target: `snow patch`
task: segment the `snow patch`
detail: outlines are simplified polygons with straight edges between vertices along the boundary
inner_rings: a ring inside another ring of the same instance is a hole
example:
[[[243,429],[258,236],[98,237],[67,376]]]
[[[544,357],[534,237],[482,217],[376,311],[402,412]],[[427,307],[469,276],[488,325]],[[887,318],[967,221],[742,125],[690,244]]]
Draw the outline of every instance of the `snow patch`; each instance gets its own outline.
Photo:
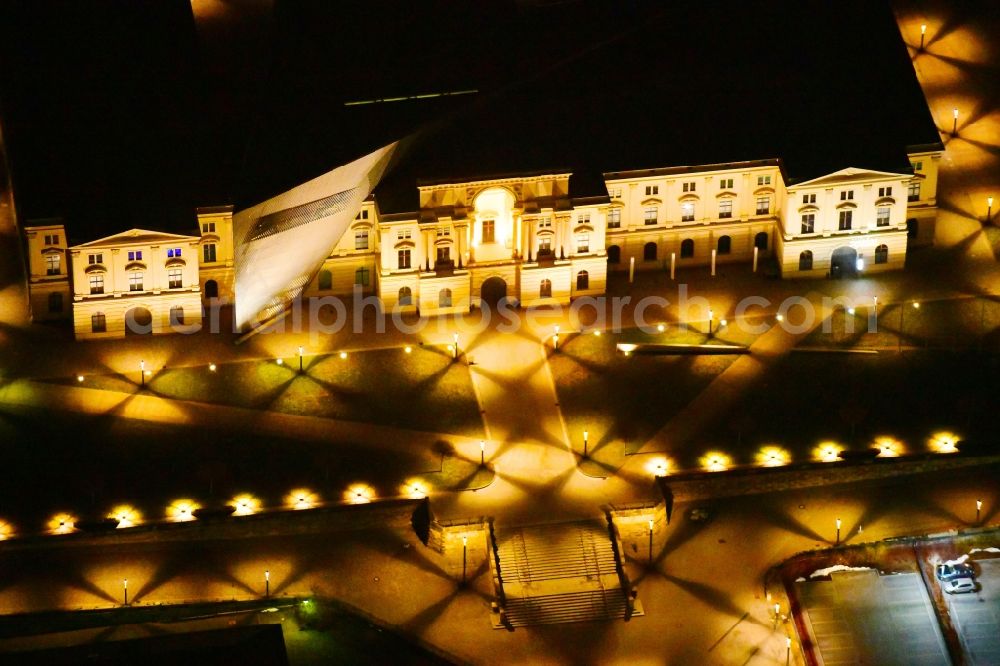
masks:
[[[969,554],[965,554],[955,559],[944,562],[943,564],[952,566],[960,564],[964,564],[969,558],[970,556]],[[975,553],[975,550],[971,551]]]
[[[827,576],[835,572],[844,571],[865,571],[872,570],[872,567],[851,567],[846,565],[838,564],[825,568],[816,570],[810,574],[809,578],[813,578]]]
[[[970,552],[970,554],[979,552],[1000,553],[1000,548],[996,547],[989,547],[985,548],[973,548]]]

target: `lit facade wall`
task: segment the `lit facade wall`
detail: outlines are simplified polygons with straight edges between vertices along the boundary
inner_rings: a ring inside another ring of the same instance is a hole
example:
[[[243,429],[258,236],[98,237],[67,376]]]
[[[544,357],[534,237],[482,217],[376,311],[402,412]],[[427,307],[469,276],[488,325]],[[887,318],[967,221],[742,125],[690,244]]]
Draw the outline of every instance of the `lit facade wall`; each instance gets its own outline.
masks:
[[[776,224],[785,203],[785,185],[777,160],[692,167],[677,167],[605,174],[605,181],[611,201],[608,211],[607,242],[610,270],[627,271],[634,260],[636,270],[668,269],[672,258],[678,268],[709,264],[715,249],[717,264],[751,260],[756,245],[760,258],[770,256],[774,249]]]
[[[166,333],[194,330],[200,326],[202,315],[199,275],[199,237],[135,229],[123,233],[69,248],[72,268],[73,310],[74,331],[77,339],[125,337],[127,321],[132,324],[132,332]]]
[[[233,206],[202,207],[197,210],[198,225],[200,236],[200,281],[203,299],[207,304],[215,302],[232,303],[235,297],[234,284],[235,280],[233,230]]]
[[[28,281],[31,315],[32,321],[49,321],[67,319],[71,316],[69,265],[65,230],[63,224],[35,224],[25,228],[28,263]]]
[[[397,145],[393,143],[235,215],[234,220],[236,290],[235,321],[237,326],[246,329],[256,322],[266,321],[283,311],[290,302],[300,295],[317,274],[360,210],[363,202],[380,179]]]
[[[844,258],[854,254],[861,259],[865,272],[872,272],[903,268],[907,244],[908,185],[916,179],[911,175],[848,168],[822,177],[791,186],[787,189],[788,201],[782,216],[778,258],[782,275],[788,277],[822,277],[831,272],[835,252]]]
[[[907,220],[909,245],[928,245],[934,242],[936,225],[938,176],[941,153],[937,151],[910,152],[909,157],[913,171],[913,178],[908,185],[908,216]]]

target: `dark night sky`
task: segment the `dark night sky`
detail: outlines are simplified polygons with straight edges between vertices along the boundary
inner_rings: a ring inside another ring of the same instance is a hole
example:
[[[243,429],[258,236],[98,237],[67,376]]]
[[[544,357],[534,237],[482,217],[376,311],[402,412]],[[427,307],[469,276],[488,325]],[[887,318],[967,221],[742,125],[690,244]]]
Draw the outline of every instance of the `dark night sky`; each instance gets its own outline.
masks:
[[[275,0],[272,14],[265,0],[241,0],[221,5],[254,8],[239,20],[203,21],[198,29],[188,0],[7,0],[0,9],[0,101],[22,218],[62,215],[80,241],[132,226],[193,230],[195,206],[223,203],[252,204],[421,127],[417,144],[380,191],[412,189],[414,179],[481,175],[558,168],[596,171],[783,157],[791,177],[806,177],[843,166],[906,168],[903,146],[938,139],[888,6],[878,0],[686,3],[622,0],[553,2],[546,0],[373,0],[349,2]],[[466,97],[345,108],[344,101],[472,88],[481,93]]]

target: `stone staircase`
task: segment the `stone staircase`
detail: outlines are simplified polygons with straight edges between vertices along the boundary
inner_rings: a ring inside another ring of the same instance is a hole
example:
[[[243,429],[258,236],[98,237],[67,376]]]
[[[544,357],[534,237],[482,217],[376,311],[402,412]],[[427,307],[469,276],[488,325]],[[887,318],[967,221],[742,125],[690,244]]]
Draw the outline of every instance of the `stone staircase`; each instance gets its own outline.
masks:
[[[540,624],[619,619],[626,619],[631,615],[628,601],[616,563],[615,543],[610,537],[607,527],[597,522],[578,522],[561,524],[532,526],[497,530],[495,535],[498,566],[501,576],[503,607],[506,624],[511,627]]]

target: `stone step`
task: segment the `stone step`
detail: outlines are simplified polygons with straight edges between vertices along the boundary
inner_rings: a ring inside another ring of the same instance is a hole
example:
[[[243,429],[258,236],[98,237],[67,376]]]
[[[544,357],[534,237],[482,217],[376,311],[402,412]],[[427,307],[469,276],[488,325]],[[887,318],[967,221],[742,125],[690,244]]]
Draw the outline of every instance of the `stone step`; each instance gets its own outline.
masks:
[[[626,611],[626,602],[624,594],[619,588],[611,590],[597,590],[508,600],[507,613],[508,621],[514,626],[519,626],[605,620],[623,619]]]

